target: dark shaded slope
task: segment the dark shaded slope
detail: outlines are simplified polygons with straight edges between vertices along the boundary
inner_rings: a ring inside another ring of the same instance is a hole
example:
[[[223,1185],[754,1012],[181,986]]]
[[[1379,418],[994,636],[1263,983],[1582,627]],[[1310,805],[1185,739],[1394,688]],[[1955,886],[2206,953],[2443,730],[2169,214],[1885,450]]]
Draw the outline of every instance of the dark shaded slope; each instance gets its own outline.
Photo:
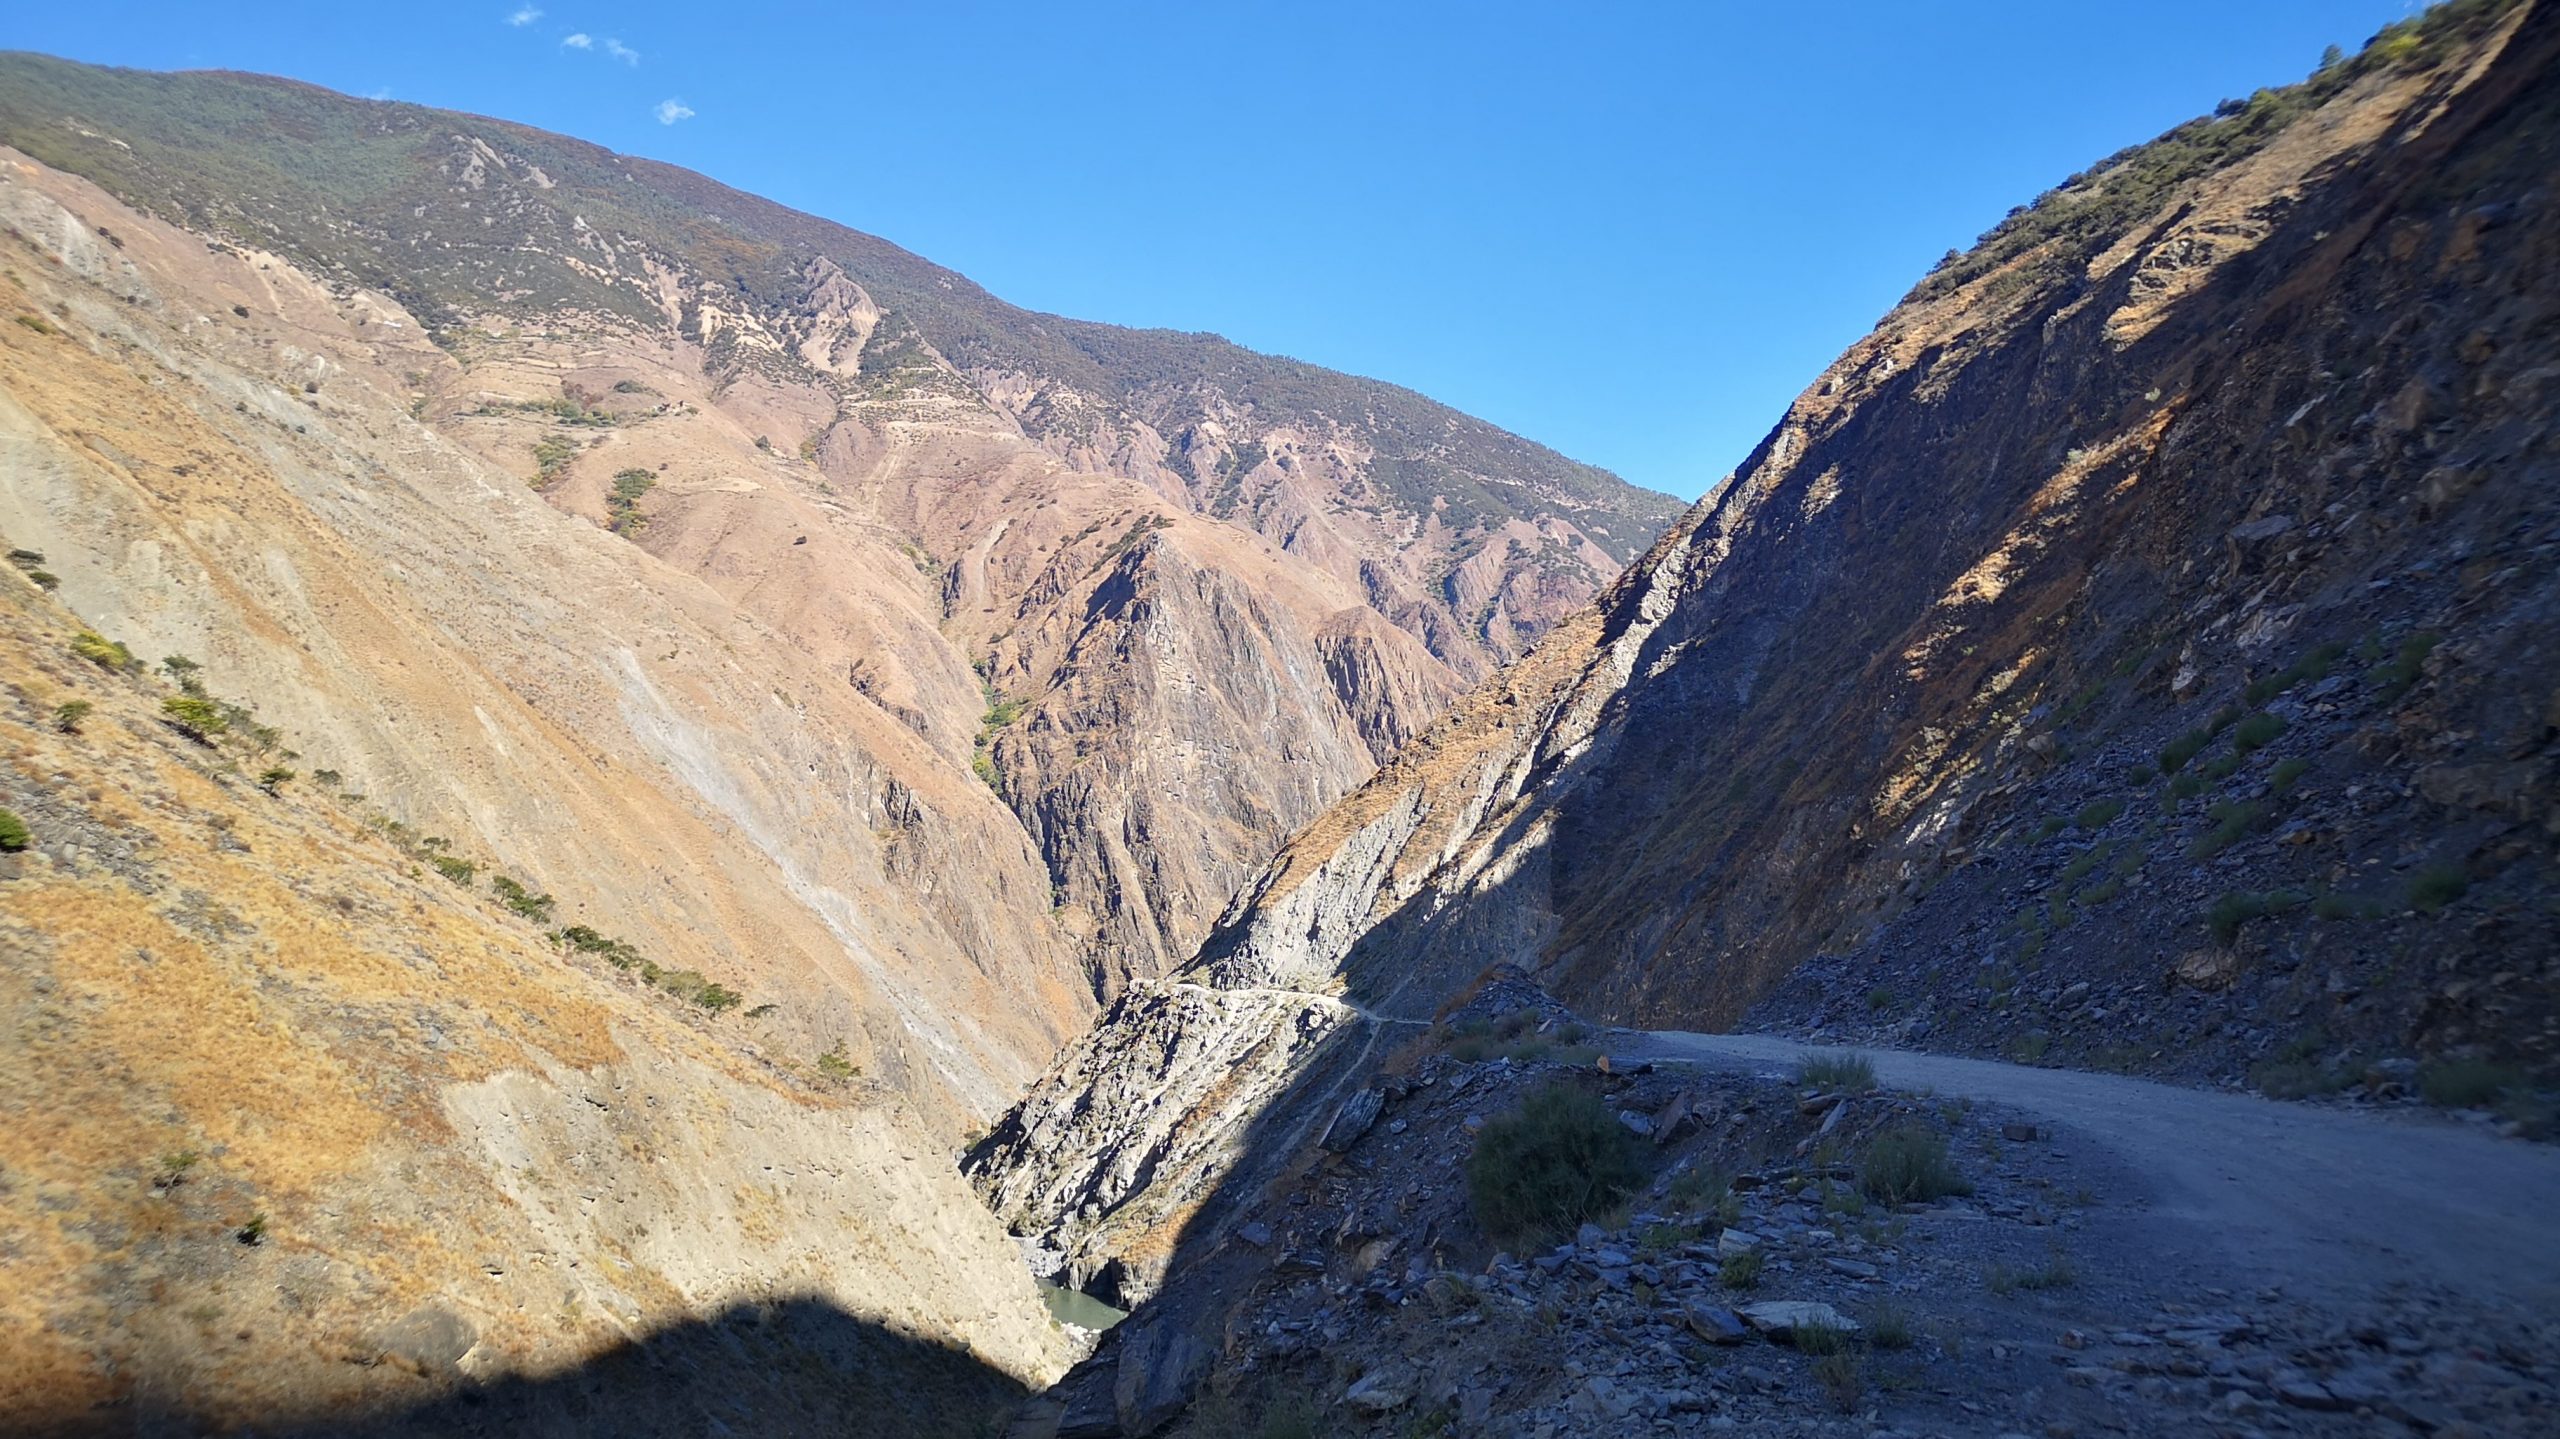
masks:
[[[2196,174],[2105,246],[2058,234],[1898,310],[1808,389],[1733,483],[1695,509],[1616,585],[1301,833],[1169,982],[1123,998],[971,1157],[972,1176],[1010,1226],[1053,1242],[1081,1275],[1117,1262],[1145,1293],[1215,1237],[1211,1195],[1252,1190],[1323,1124],[1322,1102],[1360,1085],[1387,1022],[1430,1022],[1490,964],[1517,963],[1582,1013],[1650,1028],[1724,1028],[1759,1004],[1765,1022],[2103,1067],[2230,1077],[2302,1069],[2306,1088],[2362,1083],[2398,1095],[2419,1065],[2481,1058],[2546,1073],[2560,1060],[2560,850],[2560,665],[2560,204],[2560,10],[2484,2],[2432,13],[2405,58],[2374,65],[2229,165]]]

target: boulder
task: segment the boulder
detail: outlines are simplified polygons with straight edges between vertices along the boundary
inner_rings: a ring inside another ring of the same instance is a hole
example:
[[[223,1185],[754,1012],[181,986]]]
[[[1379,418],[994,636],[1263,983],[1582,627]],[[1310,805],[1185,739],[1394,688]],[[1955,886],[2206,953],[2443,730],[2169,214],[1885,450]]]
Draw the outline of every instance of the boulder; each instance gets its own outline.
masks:
[[[1691,1331],[1708,1343],[1722,1345],[1741,1344],[1747,1340],[1751,1331],[1741,1317],[1723,1306],[1701,1303],[1693,1303],[1685,1307],[1682,1317]]]
[[[468,1320],[441,1305],[430,1303],[413,1309],[380,1331],[376,1340],[382,1353],[429,1375],[453,1371],[477,1342],[477,1330]]]
[[[1334,1153],[1345,1153],[1358,1142],[1375,1122],[1383,1107],[1385,1095],[1378,1089],[1363,1089],[1345,1101],[1324,1133],[1320,1142],[1323,1148]]]
[[[1350,1386],[1343,1397],[1343,1404],[1365,1413],[1381,1416],[1402,1407],[1413,1399],[1416,1380],[1413,1371],[1400,1364],[1388,1363],[1372,1370]]]
[[[1773,1300],[1742,1306],[1738,1312],[1741,1318],[1753,1328],[1777,1337],[1790,1336],[1798,1327],[1824,1327],[1844,1333],[1857,1333],[1860,1326],[1827,1304],[1811,1301]]]

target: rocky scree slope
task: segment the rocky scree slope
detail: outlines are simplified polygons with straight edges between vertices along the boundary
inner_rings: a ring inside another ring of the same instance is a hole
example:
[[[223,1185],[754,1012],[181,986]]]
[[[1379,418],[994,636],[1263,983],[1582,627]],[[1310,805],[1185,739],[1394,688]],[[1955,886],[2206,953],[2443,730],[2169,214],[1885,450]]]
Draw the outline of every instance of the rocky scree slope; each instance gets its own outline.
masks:
[[[1772,1059],[1737,1071],[1622,1062],[1599,1072],[1577,1040],[1609,1042],[1529,986],[1507,977],[1479,990],[1432,1037],[1402,1047],[1327,1128],[1315,1153],[1247,1200],[1181,1283],[1109,1333],[1091,1359],[1016,1420],[1015,1438],[1304,1433],[1542,1436],[1612,1434],[2528,1434],[2553,1399],[2550,1366],[2560,1340],[2526,1282],[2488,1284],[2408,1258],[2419,1282],[2335,1300],[2377,1232],[2348,1222],[2327,1227],[2337,1247],[2307,1265],[2226,1228],[2209,1195],[2163,1185],[2107,1137],[1967,1098],[1879,1090],[1842,1053],[1768,1043]],[[1562,1095],[1584,1097],[1585,1122],[1613,1130],[1616,1188],[1591,1220],[1487,1234],[1474,1152],[1515,1117]],[[2536,1227],[2529,1200],[2464,1257],[2488,1265]],[[2205,1149],[2243,1167],[2265,1152],[2215,1143]],[[2280,1106],[2243,1096],[2199,1096],[2250,1112]],[[2396,1126],[2366,1125],[2373,1141],[2411,1137]],[[2447,1194],[2431,1225],[2468,1208]],[[2448,1137],[2496,1152],[2494,1138]]]
[[[0,1292],[0,1412],[10,1433],[321,1432],[832,1432],[860,1412],[881,1432],[963,1434],[1058,1371],[1067,1355],[1010,1243],[972,1198],[896,1081],[798,1063],[787,1018],[721,1013],[639,967],[569,948],[486,887],[458,884],[401,832],[300,770],[331,736],[259,735],[264,722],[187,708],[198,695],[137,668],[11,567],[0,581],[0,1091],[0,1215],[12,1279]]]
[[[1398,389],[1244,351],[1211,336],[1127,331],[1026,312],[895,246],[659,165],[499,121],[361,100],[251,75],[124,73],[23,55],[0,57],[0,142],[260,265],[288,266],[316,285],[418,420],[707,583],[1001,792],[1049,866],[1061,928],[1095,991],[1173,966],[1269,853],[1478,677],[1581,604],[1671,520],[1677,504]],[[337,355],[276,354],[279,382],[327,386]]]
[[[2469,2],[2391,29],[2360,55],[2094,166],[1943,266],[1800,398],[1736,478],[1693,510],[1597,603],[1476,692],[1285,848],[1181,972],[1122,998],[971,1158],[971,1173],[1010,1227],[1051,1244],[1068,1276],[1157,1293],[1187,1246],[1215,1244],[1223,1206],[1288,1167],[1401,1026],[1427,1021],[1491,962],[1516,962],[1585,1013],[1646,1027],[1720,1028],[1760,1002],[1887,1017],[1905,1037],[2220,1078],[2305,1047],[2318,1075],[2358,1077],[2365,1062],[2481,1058],[2549,1075],[2560,1056],[2552,962],[2560,581],[2551,390],[2560,380],[2560,213],[2549,183],[2560,132],[2560,18],[2548,6]]]

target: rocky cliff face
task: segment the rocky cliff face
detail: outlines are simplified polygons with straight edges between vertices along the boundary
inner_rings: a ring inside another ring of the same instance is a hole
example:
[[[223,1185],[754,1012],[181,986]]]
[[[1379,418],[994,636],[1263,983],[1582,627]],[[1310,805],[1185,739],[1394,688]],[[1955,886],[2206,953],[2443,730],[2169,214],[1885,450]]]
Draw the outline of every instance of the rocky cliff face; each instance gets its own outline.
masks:
[[[2450,5],[2354,58],[2094,166],[1947,263],[1802,395],[1736,478],[1693,510],[1591,609],[1568,619],[1291,842],[1170,981],[1122,998],[972,1158],[973,1173],[1011,1227],[1057,1245],[1070,1272],[1154,1293],[1185,1247],[1216,1243],[1213,1195],[1250,1192],[1290,1164],[1395,1026],[1428,1021],[1491,963],[1516,962],[1586,1014],[1649,1027],[1721,1028],[1745,1014],[2112,1067],[2235,1076],[2272,1061],[2330,1082],[2374,1062],[2481,1053],[2547,1071],[2555,1062],[2555,716],[2555,452],[2548,391],[2560,376],[2560,217],[2548,184],[2560,123],[2560,19],[2543,6]]]
[[[197,334],[258,329],[291,289],[302,312],[255,367],[288,394],[353,370],[446,441],[530,481],[555,508],[597,521],[700,581],[1004,798],[1047,866],[1060,929],[1088,988],[1102,993],[1188,956],[1239,880],[1456,693],[1583,601],[1670,520],[1674,504],[1397,389],[1243,351],[1210,336],[1124,331],[1025,312],[898,248],[675,170],[496,121],[359,101],[256,76],[111,72],[23,55],[0,61],[0,142],[216,244],[240,265]],[[72,231],[131,228],[82,211]]]

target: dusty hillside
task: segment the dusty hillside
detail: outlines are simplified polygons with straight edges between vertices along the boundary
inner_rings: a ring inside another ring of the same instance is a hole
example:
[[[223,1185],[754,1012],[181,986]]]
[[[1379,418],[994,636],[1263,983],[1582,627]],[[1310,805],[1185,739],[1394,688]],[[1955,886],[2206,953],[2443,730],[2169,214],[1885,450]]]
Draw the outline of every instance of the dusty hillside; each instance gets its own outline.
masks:
[[[1734,481],[1696,507],[1602,600],[1474,694],[1284,850],[1181,973],[1122,999],[973,1158],[973,1172],[1010,1225],[1060,1246],[1069,1272],[1142,1296],[1221,1233],[1202,1206],[1292,1163],[1375,1055],[1496,962],[1513,961],[1594,1017],[1658,1027],[1721,1028],[1764,1000],[1778,1017],[2042,1059],[2324,1089],[2463,1057],[2550,1074],[2560,1057],[2553,811],[2560,600],[2551,388],[2560,375],[2560,218],[2548,185],[2560,144],[2560,18],[2547,7],[2471,2],[2390,31],[2362,55],[2092,167],[1947,263],[1802,395]]]
[[[1058,926],[1097,992],[1186,958],[1241,881],[1463,687],[1582,603],[1671,519],[1675,504],[1397,389],[1250,353],[1208,336],[1124,331],[1023,312],[893,245],[724,189],[700,177],[520,127],[233,74],[144,75],[19,56],[0,59],[0,140],[270,269],[238,275],[202,309],[218,330],[235,302],[263,325],[277,309],[268,274],[302,275],[313,332],[259,355],[261,373],[290,391],[356,369],[428,427],[697,578],[911,730],[960,774],[975,769],[1003,795],[1048,867]]]
[[[87,186],[0,152],[0,208],[11,226],[1,276],[0,536],[43,557],[61,603],[153,665],[180,655],[219,699],[252,700],[317,781],[452,854],[556,896],[557,920],[631,942],[665,968],[693,970],[779,1006],[775,1029],[808,1059],[835,1046],[917,1099],[946,1134],[1000,1104],[1086,1012],[1075,954],[1048,920],[1046,868],[995,796],[781,633],[600,528],[549,506],[521,481],[411,418],[403,375],[440,359],[395,308],[371,296],[337,297],[279,260],[226,249],[133,215]]]
[[[0,1200],[12,1278],[0,1298],[0,1413],[11,1432],[147,1432],[415,1420],[422,1432],[452,1432],[437,1406],[471,1385],[471,1420],[520,1432],[584,1415],[618,1433],[696,1433],[718,1421],[761,1432],[814,1432],[883,1397],[932,1392],[940,1405],[896,1409],[917,1433],[956,1432],[1060,1363],[1061,1345],[1008,1242],[973,1202],[897,1084],[808,1064],[790,1019],[706,1005],[600,956],[565,949],[487,890],[453,884],[368,809],[302,772],[328,735],[283,734],[311,752],[290,762],[251,731],[283,704],[199,742],[180,732],[168,707],[190,697],[170,680],[130,668],[14,570],[0,582],[0,804],[25,830],[0,844]],[[760,997],[775,975],[716,971]]]

